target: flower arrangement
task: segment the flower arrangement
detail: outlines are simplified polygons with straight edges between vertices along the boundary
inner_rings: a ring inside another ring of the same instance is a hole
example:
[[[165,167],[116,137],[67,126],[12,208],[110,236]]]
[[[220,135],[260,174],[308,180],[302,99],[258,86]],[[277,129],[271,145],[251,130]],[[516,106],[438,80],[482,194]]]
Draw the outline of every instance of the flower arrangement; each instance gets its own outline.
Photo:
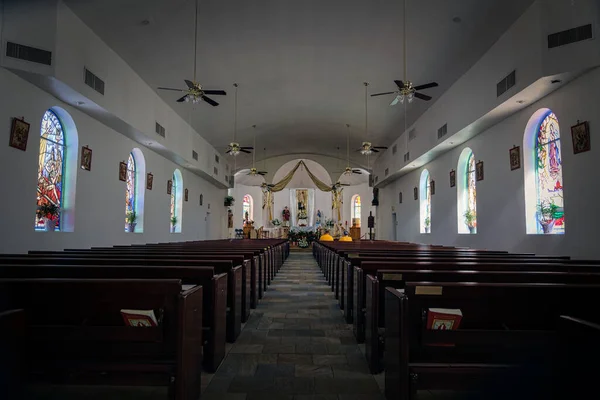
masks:
[[[307,214],[305,210],[300,210],[298,214],[298,219],[306,219],[308,218]]]
[[[135,211],[129,211],[128,213],[127,211],[126,219],[128,226],[129,229],[127,230],[130,232],[134,232],[136,224],[137,216]]]
[[[55,222],[58,218],[60,210],[58,206],[52,203],[45,203],[37,207],[36,213],[39,219],[44,218]]]
[[[333,219],[328,218],[326,219],[325,220],[324,226],[331,228],[336,224],[334,223]]]
[[[275,226],[279,226],[281,225],[281,221],[280,220],[276,218],[277,219],[272,220],[271,223]]]
[[[173,216],[170,221],[172,226],[172,232],[175,232],[175,228],[178,221],[178,218],[175,216]]]
[[[473,231],[476,226],[476,213],[473,209],[468,209],[464,214],[466,224],[471,231]]]

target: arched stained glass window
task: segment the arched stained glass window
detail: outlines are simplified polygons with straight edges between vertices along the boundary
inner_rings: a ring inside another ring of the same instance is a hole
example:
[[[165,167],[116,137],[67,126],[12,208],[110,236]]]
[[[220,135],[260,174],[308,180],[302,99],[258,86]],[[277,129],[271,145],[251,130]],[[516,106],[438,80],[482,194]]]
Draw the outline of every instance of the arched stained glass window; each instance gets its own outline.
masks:
[[[471,149],[467,147],[462,151],[458,161],[457,170],[459,178],[457,184],[457,210],[458,234],[473,234],[477,233],[477,208],[476,185],[476,164],[474,155]]]
[[[180,171],[176,169],[173,175],[172,180],[171,196],[170,209],[170,215],[171,231],[174,233],[181,233],[182,225],[182,207],[183,187],[182,176]]]
[[[253,201],[252,197],[248,194],[247,194],[243,196],[242,209],[242,215],[243,223],[245,223],[246,219],[246,213],[248,213],[248,220],[253,220]]]
[[[420,188],[419,192],[420,196],[420,233],[430,233],[431,223],[431,180],[429,172],[425,169],[421,174],[420,183]]]
[[[359,227],[361,226],[361,199],[359,195],[354,195],[352,199],[352,210],[351,215],[352,221],[352,226]]]
[[[63,194],[64,188],[63,182],[65,161],[64,159],[65,151],[65,142],[63,125],[55,113],[49,110],[43,116],[41,125],[40,152],[39,150],[37,189],[37,209],[35,223],[35,230],[44,230],[46,225],[46,220],[49,219],[55,223],[56,230],[60,230]],[[53,215],[43,212],[48,210],[47,206],[55,206],[58,210],[57,214]]]
[[[525,168],[526,221],[527,233],[532,234],[565,234],[565,222],[563,192],[562,163],[559,122],[555,114],[550,109],[542,109],[535,113],[531,119],[526,130],[524,141]],[[532,152],[530,156],[526,152]]]
[[[136,211],[136,162],[133,153],[130,153],[127,164],[126,189],[126,206],[125,231],[135,231],[134,225],[132,224],[131,215],[135,215]],[[133,230],[129,229],[133,228]]]

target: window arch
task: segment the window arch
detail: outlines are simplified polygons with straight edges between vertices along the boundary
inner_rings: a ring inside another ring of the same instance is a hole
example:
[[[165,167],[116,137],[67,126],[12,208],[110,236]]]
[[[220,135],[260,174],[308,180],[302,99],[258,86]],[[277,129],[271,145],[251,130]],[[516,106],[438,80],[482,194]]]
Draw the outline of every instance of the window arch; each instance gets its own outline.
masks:
[[[145,160],[143,154],[140,149],[134,148],[129,155],[127,165],[126,185],[125,208],[125,231],[129,232],[132,227],[134,232],[141,233],[143,230],[145,186]],[[127,217],[131,213],[135,212],[135,217],[134,225],[130,227],[130,222]]]
[[[420,205],[420,233],[430,233],[431,221],[431,180],[430,175],[427,169],[426,169],[421,172],[419,191]]]
[[[173,174],[172,181],[171,199],[170,210],[170,217],[171,229],[173,233],[182,233],[182,208],[183,186],[183,180],[182,175],[179,169],[176,169]]]
[[[526,215],[526,234],[565,234],[565,222],[563,192],[562,163],[559,122],[556,116],[550,109],[545,108],[537,111],[530,119],[525,130],[523,146],[524,162],[524,180]]]
[[[361,225],[361,200],[360,196],[357,194],[352,197],[351,206],[351,215],[352,221],[351,219],[352,226],[360,227]]]
[[[477,231],[477,225],[476,182],[475,159],[473,152],[470,148],[465,148],[460,155],[457,167],[458,180],[457,195],[457,210],[458,234],[475,234]]]
[[[248,219],[252,221],[253,221],[253,199],[251,195],[247,194],[243,196],[242,207],[242,219],[243,223],[245,223],[246,217],[246,211],[248,214]]]

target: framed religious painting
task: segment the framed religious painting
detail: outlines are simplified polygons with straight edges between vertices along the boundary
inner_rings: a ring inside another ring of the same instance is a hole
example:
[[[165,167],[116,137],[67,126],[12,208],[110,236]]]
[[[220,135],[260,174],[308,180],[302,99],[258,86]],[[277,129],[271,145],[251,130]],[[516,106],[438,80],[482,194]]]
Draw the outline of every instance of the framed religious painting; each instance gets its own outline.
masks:
[[[167,194],[171,195],[172,191],[172,187],[173,183],[172,180],[168,180],[167,183]]]
[[[124,162],[120,162],[119,165],[119,180],[122,181],[126,181],[127,171],[127,164]]]
[[[476,163],[476,180],[479,181],[483,180],[484,178],[484,166],[483,161],[480,161]]]
[[[92,150],[89,147],[85,146],[81,148],[81,163],[80,165],[81,169],[88,170],[86,171],[91,171],[92,154]]]
[[[456,172],[455,170],[451,170],[450,173],[450,187],[455,187],[456,185]]]
[[[146,189],[148,190],[152,190],[153,184],[153,174],[149,173],[148,173],[146,179]]]
[[[510,160],[510,165],[511,171],[514,170],[519,169],[521,166],[521,160],[520,147],[518,146],[513,146],[513,148],[509,150]]]
[[[430,187],[431,195],[435,195],[435,182],[436,181],[432,180],[430,182]]]
[[[9,146],[24,151],[26,151],[28,139],[30,124],[26,122],[23,117],[21,119],[13,118],[9,141]]]
[[[414,193],[414,200],[418,200],[418,188],[416,187],[415,186],[413,191]]]
[[[589,151],[591,148],[589,125],[588,121],[581,122],[581,124],[578,120],[578,124],[571,127],[572,140],[573,144],[573,150],[574,154],[576,154]]]
[[[188,197],[189,193],[187,188],[185,188],[184,193],[184,201],[186,202],[188,201]]]

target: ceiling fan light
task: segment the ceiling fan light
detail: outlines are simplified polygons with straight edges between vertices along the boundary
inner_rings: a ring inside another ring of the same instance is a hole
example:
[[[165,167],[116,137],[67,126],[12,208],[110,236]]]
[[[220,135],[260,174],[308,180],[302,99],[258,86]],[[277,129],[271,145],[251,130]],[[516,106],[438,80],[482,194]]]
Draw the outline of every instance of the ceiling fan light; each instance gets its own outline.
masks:
[[[402,93],[399,97],[399,100],[401,104],[403,104],[405,99],[404,93],[403,95]]]
[[[412,102],[414,99],[414,93],[412,92],[408,94],[407,98],[409,103],[413,103]]]

